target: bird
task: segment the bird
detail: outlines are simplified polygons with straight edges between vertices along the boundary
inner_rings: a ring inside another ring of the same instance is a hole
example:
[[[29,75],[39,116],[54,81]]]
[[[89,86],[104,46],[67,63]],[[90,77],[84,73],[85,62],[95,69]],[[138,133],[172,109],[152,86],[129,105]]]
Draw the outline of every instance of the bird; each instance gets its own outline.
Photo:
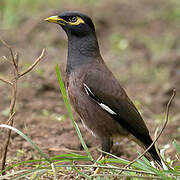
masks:
[[[101,144],[102,151],[106,152],[110,152],[112,148],[114,139],[126,137],[134,141],[143,148],[145,149],[149,147],[153,141],[150,136],[149,131],[141,115],[120,84],[113,74],[106,65],[101,55],[96,33],[95,26],[91,18],[85,14],[77,11],[66,11],[58,15],[49,17],[44,20],[46,21],[60,25],[67,35],[68,45],[66,72],[66,87],[69,99],[72,106],[79,116],[82,122],[89,131],[98,138]],[[162,166],[161,160],[156,150],[154,144],[148,152],[151,156],[153,160]]]

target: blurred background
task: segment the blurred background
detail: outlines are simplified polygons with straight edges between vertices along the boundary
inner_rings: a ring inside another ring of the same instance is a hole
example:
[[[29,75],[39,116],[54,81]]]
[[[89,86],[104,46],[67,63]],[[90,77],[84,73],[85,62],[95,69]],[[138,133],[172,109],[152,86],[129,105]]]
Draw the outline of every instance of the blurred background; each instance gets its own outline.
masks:
[[[90,16],[95,24],[100,47],[102,55],[106,63],[118,79],[140,111],[153,137],[156,128],[161,126],[165,118],[165,111],[167,103],[172,93],[172,89],[176,88],[177,94],[172,104],[169,122],[164,132],[158,142],[160,148],[167,147],[166,153],[173,156],[175,151],[171,143],[175,139],[180,141],[180,30],[180,0],[153,0],[149,1],[145,0],[135,0],[131,1],[123,0],[85,0],[68,1],[64,0],[0,0],[0,37],[9,43],[15,52],[19,52],[20,56],[20,64],[22,71],[28,68],[39,55],[42,49],[46,47],[46,54],[44,59],[37,65],[33,71],[22,78],[19,82],[15,121],[14,126],[25,133],[46,152],[52,155],[70,151],[78,152],[83,149],[69,118],[63,101],[60,93],[54,66],[58,63],[64,77],[67,49],[67,40],[65,34],[58,25],[46,23],[44,19],[51,15],[56,15],[66,10],[78,10]],[[29,144],[16,134],[12,132],[12,140],[10,146],[8,159],[12,160],[19,158],[31,159],[35,156]],[[121,143],[114,146],[113,151],[116,155],[120,155],[125,158],[132,159],[137,156],[137,149],[140,151],[139,147],[134,143],[124,139]],[[10,99],[10,90],[8,86],[0,81],[0,123],[6,122],[8,115],[8,110]],[[0,43],[0,76],[11,78],[12,70],[9,64],[3,60],[2,56],[10,57],[8,50]],[[96,149],[100,143],[83,128],[77,115],[75,113],[75,117],[84,136],[86,143],[95,156],[98,156]],[[0,142],[3,143],[3,133]]]

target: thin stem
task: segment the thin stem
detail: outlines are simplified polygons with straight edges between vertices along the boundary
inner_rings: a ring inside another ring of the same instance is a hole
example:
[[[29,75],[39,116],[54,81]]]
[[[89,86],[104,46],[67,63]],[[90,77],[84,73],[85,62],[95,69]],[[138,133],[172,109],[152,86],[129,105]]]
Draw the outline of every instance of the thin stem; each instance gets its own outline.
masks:
[[[7,119],[7,124],[9,124],[12,120],[13,116],[14,118],[15,113],[14,111],[12,115],[10,115],[10,116],[8,120]]]
[[[0,40],[4,45],[5,46],[9,49],[13,63],[14,66],[17,73],[18,73],[18,68],[15,58],[14,54],[12,50],[11,46],[10,46],[2,39],[0,39]]]
[[[10,112],[8,122],[11,125],[9,126],[13,126],[13,119],[14,109],[16,101],[17,89],[17,80],[13,82],[12,91],[10,108]],[[11,135],[11,130],[8,130],[7,139],[5,142],[4,149],[2,150],[4,150],[2,154],[3,154],[2,157],[2,170],[6,169],[5,168],[5,166],[7,154],[9,144]],[[2,173],[5,174],[5,173],[6,172]],[[9,121],[10,119],[10,123]]]
[[[13,86],[13,83],[12,82],[8,80],[3,78],[4,77],[0,77],[0,81],[1,81],[11,86]]]
[[[23,76],[32,70],[40,60],[44,57],[45,53],[45,48],[44,48],[41,53],[41,54],[29,68],[23,72],[19,73],[18,77],[19,79],[22,75]]]

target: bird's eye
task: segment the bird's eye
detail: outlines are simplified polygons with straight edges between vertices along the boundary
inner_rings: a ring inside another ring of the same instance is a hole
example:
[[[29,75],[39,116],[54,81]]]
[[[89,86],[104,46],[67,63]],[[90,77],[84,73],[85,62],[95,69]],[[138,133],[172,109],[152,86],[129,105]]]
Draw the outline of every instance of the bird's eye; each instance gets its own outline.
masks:
[[[72,22],[76,22],[77,21],[77,17],[75,16],[68,19],[70,20],[68,21]]]

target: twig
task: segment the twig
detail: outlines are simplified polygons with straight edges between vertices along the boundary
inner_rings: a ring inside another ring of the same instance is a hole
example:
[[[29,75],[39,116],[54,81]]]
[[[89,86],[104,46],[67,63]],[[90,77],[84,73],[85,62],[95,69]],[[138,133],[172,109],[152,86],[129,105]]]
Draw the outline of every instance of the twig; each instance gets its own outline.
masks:
[[[13,119],[14,109],[16,101],[17,89],[17,80],[19,79],[16,79],[13,83],[11,91],[11,97],[10,110],[8,122],[10,126],[13,126]],[[3,150],[2,157],[2,170],[6,169],[5,168],[7,153],[10,140],[11,134],[11,130],[8,130],[7,137]],[[15,76],[16,76],[18,71],[15,70]],[[5,174],[5,172],[2,173]]]
[[[15,114],[14,110],[16,101],[17,93],[17,87],[18,79],[22,76],[23,76],[32,70],[40,60],[44,57],[45,51],[45,49],[43,49],[41,54],[29,68],[25,71],[21,73],[19,73],[18,65],[19,59],[19,54],[17,53],[14,54],[12,49],[4,40],[0,39],[0,40],[4,45],[4,46],[8,48],[10,52],[14,71],[14,80],[12,81],[7,80],[1,77],[0,76],[0,81],[4,82],[11,86],[11,98],[9,118],[7,121],[7,125],[8,124],[11,126],[13,126],[13,119]],[[7,138],[4,145],[2,155],[2,163],[1,168],[3,172],[4,170],[3,174],[5,174],[5,170],[4,172],[6,161],[7,153],[10,140],[11,136],[11,130],[9,129],[7,133]],[[7,59],[6,57],[5,59]]]
[[[15,58],[14,54],[12,50],[11,46],[10,46],[2,39],[0,39],[0,40],[4,45],[5,46],[9,49],[13,63],[14,66],[17,72],[18,72],[18,68]]]
[[[19,53],[17,51],[14,56],[14,59],[17,66],[17,74],[19,70],[18,68],[20,67],[18,67],[19,63]]]
[[[8,124],[12,121],[13,116],[14,118],[15,112],[13,112],[13,113],[9,118],[7,121],[7,125]]]
[[[3,59],[12,65],[14,64],[9,60],[8,59],[6,56],[2,56]]]
[[[13,86],[13,83],[8,80],[3,78],[4,77],[0,77],[0,81],[7,83],[8,85]]]
[[[173,88],[173,93],[167,105],[166,112],[166,116],[165,121],[163,125],[161,130],[157,136],[153,141],[151,144],[143,153],[133,160],[128,164],[123,168],[126,168],[130,166],[139,159],[147,153],[150,149],[156,142],[159,138],[164,130],[167,124],[169,115],[169,110],[171,103],[174,98],[176,94],[176,90],[174,89]],[[124,171],[119,172],[121,173]]]
[[[41,53],[41,54],[35,61],[26,71],[19,73],[18,77],[19,79],[22,75],[23,76],[32,70],[40,60],[44,57],[45,53],[45,48],[44,48]]]

